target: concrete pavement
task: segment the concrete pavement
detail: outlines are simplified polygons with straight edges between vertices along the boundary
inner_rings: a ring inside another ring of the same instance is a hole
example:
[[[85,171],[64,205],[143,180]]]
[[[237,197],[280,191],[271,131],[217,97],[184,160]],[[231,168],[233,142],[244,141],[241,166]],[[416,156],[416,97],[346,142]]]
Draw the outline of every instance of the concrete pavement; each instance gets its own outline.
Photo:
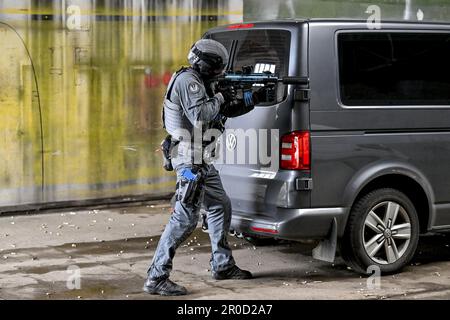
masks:
[[[167,202],[150,202],[142,205],[117,208],[46,213],[35,215],[7,216],[0,217],[0,299],[172,299],[145,294],[141,290],[149,263],[163,229],[169,218],[171,208]],[[379,289],[373,279],[362,277],[347,268],[339,258],[334,265],[314,260],[310,256],[315,243],[283,243],[274,246],[256,247],[243,240],[229,237],[238,266],[253,271],[256,279],[241,281],[216,281],[211,278],[209,268],[210,248],[208,235],[198,228],[191,237],[180,247],[175,258],[172,279],[187,287],[191,293],[182,299],[421,299],[425,298],[440,299],[450,299],[450,237],[440,235],[423,237],[414,261],[400,274],[381,277]]]

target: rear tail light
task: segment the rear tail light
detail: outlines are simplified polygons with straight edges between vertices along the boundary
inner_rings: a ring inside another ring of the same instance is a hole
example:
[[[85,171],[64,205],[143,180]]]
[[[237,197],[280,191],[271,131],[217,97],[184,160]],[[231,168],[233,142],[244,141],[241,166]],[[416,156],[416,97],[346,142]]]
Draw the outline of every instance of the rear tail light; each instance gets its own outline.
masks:
[[[297,170],[310,170],[310,132],[296,131],[283,136],[282,136],[281,140],[280,161],[280,169]]]

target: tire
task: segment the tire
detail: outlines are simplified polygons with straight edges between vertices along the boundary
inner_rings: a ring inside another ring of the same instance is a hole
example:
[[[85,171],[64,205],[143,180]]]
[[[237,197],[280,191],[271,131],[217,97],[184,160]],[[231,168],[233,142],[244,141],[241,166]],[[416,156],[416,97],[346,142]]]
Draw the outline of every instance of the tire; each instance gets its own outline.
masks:
[[[341,255],[347,265],[359,273],[370,274],[374,271],[368,271],[369,266],[379,267],[381,274],[395,273],[399,271],[410,262],[414,255],[418,244],[420,228],[417,212],[412,202],[405,194],[398,190],[389,188],[384,188],[372,191],[361,198],[356,202],[351,210],[344,235],[340,242]]]

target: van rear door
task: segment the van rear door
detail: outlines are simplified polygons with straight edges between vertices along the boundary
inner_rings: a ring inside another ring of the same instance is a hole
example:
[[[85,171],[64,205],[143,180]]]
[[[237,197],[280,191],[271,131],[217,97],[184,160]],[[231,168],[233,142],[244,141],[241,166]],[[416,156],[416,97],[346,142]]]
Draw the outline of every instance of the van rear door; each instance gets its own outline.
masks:
[[[276,90],[276,102],[257,105],[254,110],[245,115],[227,120],[225,133],[221,136],[218,157],[215,165],[220,172],[224,186],[232,202],[234,212],[266,214],[276,207],[298,207],[300,200],[295,189],[295,179],[300,173],[279,169],[280,137],[289,132],[302,129],[301,125],[309,127],[308,121],[299,121],[294,111],[293,87],[280,84]],[[228,49],[235,43],[236,48],[234,52],[232,64],[234,73],[246,66],[252,66],[255,73],[261,73],[269,71],[279,77],[290,76],[307,76],[306,59],[306,46],[300,44],[308,39],[301,38],[303,33],[307,38],[307,24],[302,32],[298,24],[277,23],[269,24],[254,24],[232,25],[211,31],[204,36],[219,41]],[[302,201],[304,206],[309,206],[309,195]]]

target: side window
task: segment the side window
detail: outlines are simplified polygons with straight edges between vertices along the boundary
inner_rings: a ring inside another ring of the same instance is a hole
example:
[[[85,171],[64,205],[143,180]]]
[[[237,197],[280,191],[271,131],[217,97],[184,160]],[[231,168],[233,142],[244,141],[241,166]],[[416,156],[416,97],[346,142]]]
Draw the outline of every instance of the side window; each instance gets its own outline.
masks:
[[[338,46],[341,102],[345,105],[352,106],[365,106],[450,105],[450,33],[409,33],[387,32],[361,32],[359,33],[342,33],[338,35]]]

